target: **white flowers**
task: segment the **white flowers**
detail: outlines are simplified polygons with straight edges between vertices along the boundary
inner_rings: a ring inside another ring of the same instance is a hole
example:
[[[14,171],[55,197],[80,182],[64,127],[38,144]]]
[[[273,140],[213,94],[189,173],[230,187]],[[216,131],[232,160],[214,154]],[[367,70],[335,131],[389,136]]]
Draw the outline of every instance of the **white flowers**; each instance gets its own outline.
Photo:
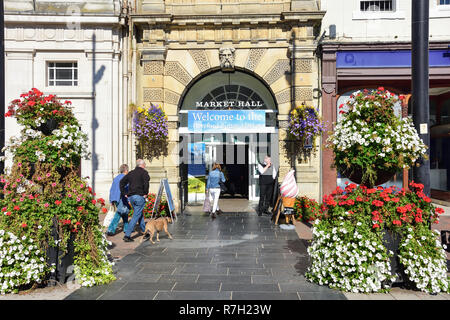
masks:
[[[63,149],[67,152],[59,159],[62,161],[68,160],[72,155],[80,155],[86,160],[90,159],[90,155],[89,148],[88,139],[87,135],[83,132],[76,126],[71,126],[65,125],[64,127],[57,129],[53,130],[51,134],[56,135],[57,139],[50,141],[49,146],[50,145],[59,149]]]
[[[337,156],[338,161],[341,161],[339,153],[342,153],[342,157],[356,158],[363,154],[373,158],[382,158],[398,168],[398,169],[410,167],[418,158],[426,152],[426,147],[417,132],[410,118],[405,118],[399,119],[395,113],[391,113],[387,109],[385,116],[389,115],[389,121],[383,122],[383,117],[375,120],[374,117],[384,111],[381,105],[377,100],[370,103],[359,96],[358,100],[354,99],[349,99],[346,104],[342,105],[338,108],[342,109],[334,130],[334,134],[328,138],[328,142],[333,148]],[[356,92],[352,95],[357,97],[360,92]],[[386,108],[391,108],[387,103]],[[386,99],[384,96],[379,99]],[[393,158],[397,163],[393,162]]]
[[[368,239],[362,235],[371,234],[369,229],[360,223],[356,228],[347,222],[343,223],[343,227],[339,228],[333,228],[327,221],[322,221],[318,230],[318,226],[314,225],[313,232],[314,238],[312,243],[308,250],[312,263],[306,274],[307,279],[320,284],[346,291],[357,292],[376,292],[383,288],[385,283],[393,279],[390,273],[390,269],[389,254],[381,244],[379,239],[375,237]]]
[[[412,236],[412,230],[408,229],[409,234],[403,242],[399,256],[400,261],[405,267],[405,272],[410,280],[414,282],[417,288],[425,292],[431,293],[448,292],[449,288],[447,277],[446,255],[439,241],[435,239],[435,236],[433,232],[428,230],[429,234],[428,237],[424,235],[420,237],[421,243]],[[432,248],[436,250],[421,250],[419,254],[415,254],[417,248],[422,248],[424,247]]]
[[[24,236],[19,239],[13,234],[0,229],[0,293],[3,294],[11,292],[24,285],[35,282],[40,283],[46,272],[46,265],[45,260],[38,249],[36,245],[32,244],[31,239]]]

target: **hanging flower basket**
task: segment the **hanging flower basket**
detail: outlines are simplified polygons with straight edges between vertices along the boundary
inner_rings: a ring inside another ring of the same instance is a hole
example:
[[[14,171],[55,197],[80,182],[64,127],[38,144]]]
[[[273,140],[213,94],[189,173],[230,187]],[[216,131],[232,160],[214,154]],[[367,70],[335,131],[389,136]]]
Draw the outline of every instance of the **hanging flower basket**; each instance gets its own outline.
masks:
[[[299,160],[308,158],[317,151],[316,138],[320,136],[325,129],[325,126],[316,109],[311,106],[301,105],[294,108],[289,115],[289,124],[287,130],[286,150],[291,156],[295,156],[299,158]]]
[[[364,172],[361,167],[353,165],[348,168],[338,167],[338,171],[342,174],[341,175],[347,178],[351,181],[358,184],[364,185],[368,187],[371,187],[383,184],[389,181],[396,174],[396,170],[389,170],[377,169],[375,173],[375,179],[373,182],[367,181],[363,181],[364,176]]]
[[[426,157],[426,151],[427,147],[420,138],[410,118],[402,118],[394,113],[394,105],[400,100],[396,95],[381,87],[376,90],[366,90],[354,92],[346,103],[339,106],[341,119],[337,122],[334,132],[328,139],[329,147],[334,151],[334,164],[341,174],[356,183],[368,186],[378,185],[389,180],[396,172],[410,168],[419,157]]]
[[[144,158],[151,160],[168,154],[168,122],[167,117],[161,107],[152,104],[149,108],[138,107],[134,109],[133,116],[133,132],[138,140],[137,149],[137,158]]]

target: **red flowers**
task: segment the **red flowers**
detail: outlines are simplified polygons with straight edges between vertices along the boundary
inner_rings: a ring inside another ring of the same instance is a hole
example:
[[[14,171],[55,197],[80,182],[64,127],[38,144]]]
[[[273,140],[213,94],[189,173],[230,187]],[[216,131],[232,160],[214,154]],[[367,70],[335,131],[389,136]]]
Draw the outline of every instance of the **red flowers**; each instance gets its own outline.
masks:
[[[82,211],[84,209],[83,206],[79,206],[77,209],[78,211]]]
[[[27,224],[26,223],[22,223],[21,226],[23,228],[27,227]]]
[[[380,91],[384,91],[385,90],[384,87],[378,87],[379,92]]]
[[[11,211],[10,213],[9,211],[5,213],[6,216],[10,216],[11,215]]]
[[[443,214],[444,212],[444,210],[442,208],[438,207],[436,207],[435,212],[439,214]]]
[[[400,220],[394,220],[391,222],[395,225],[401,226],[402,224]]]
[[[20,209],[20,207],[16,205],[16,207],[15,205],[13,209],[17,211],[21,210]]]
[[[55,203],[57,205],[61,205],[62,201],[58,200],[56,200]]]
[[[104,207],[103,206],[102,211],[103,213],[107,213],[108,210]]]
[[[374,205],[378,207],[382,207],[384,204],[384,202],[382,201],[377,200],[373,200],[372,203]]]

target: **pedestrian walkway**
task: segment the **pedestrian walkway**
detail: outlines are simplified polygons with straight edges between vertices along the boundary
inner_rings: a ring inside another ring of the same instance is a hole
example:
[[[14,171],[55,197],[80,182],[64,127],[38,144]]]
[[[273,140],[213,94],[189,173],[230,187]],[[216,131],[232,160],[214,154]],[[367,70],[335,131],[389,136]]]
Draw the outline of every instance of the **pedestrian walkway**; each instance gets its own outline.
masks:
[[[299,239],[295,230],[282,230],[271,222],[269,216],[258,217],[255,212],[246,212],[224,213],[213,221],[208,215],[191,213],[191,215],[180,215],[178,221],[168,228],[175,240],[170,240],[162,232],[159,243],[153,245],[148,241],[144,242],[131,253],[125,256],[116,264],[117,280],[111,284],[87,288],[80,288],[65,299],[103,299],[161,300],[165,299],[214,300],[305,300],[346,299],[344,295],[338,291],[307,282],[304,277],[308,262],[305,240]]]

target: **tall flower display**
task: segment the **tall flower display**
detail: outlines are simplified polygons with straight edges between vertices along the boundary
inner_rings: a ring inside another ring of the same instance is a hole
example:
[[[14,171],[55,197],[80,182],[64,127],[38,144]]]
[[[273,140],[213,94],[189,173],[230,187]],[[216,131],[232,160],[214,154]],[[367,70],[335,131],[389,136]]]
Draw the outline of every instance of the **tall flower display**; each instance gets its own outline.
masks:
[[[317,110],[311,106],[301,105],[296,107],[291,111],[289,116],[288,137],[288,141],[291,144],[290,153],[305,158],[315,153],[317,149],[316,138],[322,134],[325,129],[325,125],[319,115]]]
[[[152,104],[149,108],[137,107],[133,114],[133,132],[138,142],[138,158],[146,158],[150,160],[158,157],[167,155],[168,151],[168,122],[167,117],[161,107]]]
[[[410,190],[400,189],[395,187],[385,188],[380,187],[374,188],[358,187],[354,184],[348,184],[345,189],[338,188],[331,194],[323,198],[324,213],[314,222],[312,243],[308,250],[312,263],[306,274],[307,280],[345,291],[358,293],[381,292],[389,290],[392,283],[400,277],[404,278],[404,283],[408,283],[420,290],[431,293],[449,292],[449,280],[447,272],[445,248],[439,240],[439,235],[431,230],[431,224],[439,222],[439,215],[443,213],[443,209],[432,206],[430,199],[423,192],[423,185],[411,182]],[[389,244],[392,237],[400,239],[396,245]]]
[[[335,155],[334,162],[340,172],[354,182],[370,186],[381,184],[389,180],[397,171],[410,168],[418,158],[425,155],[427,148],[419,136],[410,118],[401,118],[394,113],[394,105],[400,100],[397,96],[380,86],[377,90],[366,90],[354,92],[346,103],[339,106],[340,119],[337,123],[333,134],[329,137],[328,142]]]
[[[0,176],[0,252],[0,292],[3,294],[54,280],[65,282],[66,263],[72,264],[77,281],[84,286],[107,283],[115,279],[112,270],[112,265],[107,256],[107,247],[108,243],[103,234],[99,222],[99,213],[106,210],[104,199],[95,199],[95,194],[86,180],[78,176],[78,170],[82,157],[89,158],[87,137],[80,129],[78,122],[69,107],[70,101],[61,104],[55,95],[44,96],[38,89],[33,89],[11,103],[9,110],[4,116],[14,116],[22,127],[21,136],[12,138],[6,149],[13,155],[13,164],[8,175]]]

